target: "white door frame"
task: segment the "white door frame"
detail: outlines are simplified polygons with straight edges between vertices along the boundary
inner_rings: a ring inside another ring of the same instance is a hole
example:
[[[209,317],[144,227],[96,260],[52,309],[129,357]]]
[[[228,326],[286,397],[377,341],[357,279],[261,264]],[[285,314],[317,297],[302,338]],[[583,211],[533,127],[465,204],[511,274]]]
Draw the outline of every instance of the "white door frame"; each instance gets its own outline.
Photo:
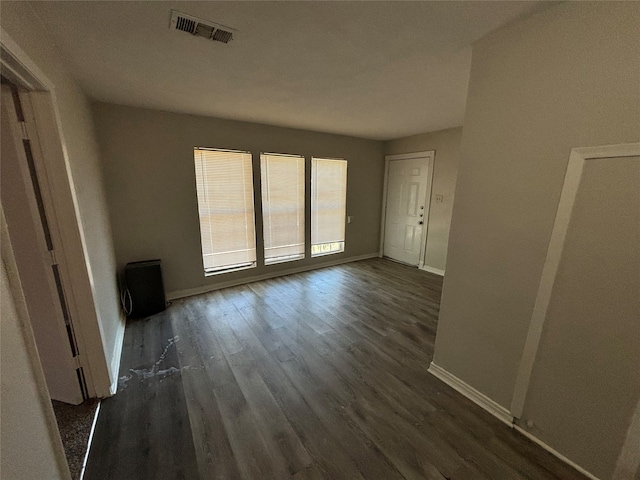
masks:
[[[35,160],[36,152],[40,150],[37,137],[25,127],[18,112],[24,112],[14,89],[2,84],[2,207],[5,213],[18,268],[37,344],[51,399],[77,405],[83,402],[86,395],[84,375],[78,375],[78,360],[75,354],[77,343],[72,321],[67,328],[66,318],[70,318],[67,297],[61,275],[61,266],[58,259],[60,243],[52,224],[56,219],[49,213],[50,193]],[[32,169],[36,170],[34,179]]]
[[[98,312],[95,305],[95,293],[90,274],[91,270],[86,254],[86,247],[80,223],[74,184],[70,171],[66,145],[62,132],[59,112],[54,84],[5,31],[0,28],[0,63],[4,76],[29,93],[20,96],[29,103],[32,124],[25,127],[39,139],[40,147],[33,153],[42,189],[53,238],[58,242],[56,254],[59,258],[60,272],[80,354],[77,360],[84,372],[88,397],[105,398],[115,393],[111,382],[99,325]]]
[[[63,444],[60,435],[56,419],[44,374],[39,358],[34,336],[32,331],[23,290],[22,290],[12,243],[10,239],[7,224],[2,206],[0,206],[0,246],[3,268],[6,272],[7,276],[9,293],[15,305],[16,322],[21,330],[25,351],[29,358],[29,371],[33,374],[34,394],[37,398],[46,422],[45,429],[41,434],[48,439],[52,447],[58,469],[58,478],[71,479],[69,468]],[[3,323],[6,319],[5,315],[11,316],[10,310],[3,303]]]
[[[418,268],[423,269],[425,264],[426,250],[430,213],[431,194],[432,188],[435,150],[417,152],[387,155],[385,157],[385,168],[383,190],[383,197],[381,217],[381,228],[379,248],[379,257],[383,257],[385,233],[386,215],[387,199],[390,161],[399,160],[406,160],[426,158],[428,170],[426,190],[424,202],[425,208],[424,227],[422,233]]]
[[[601,159],[640,156],[640,143],[631,143],[594,147],[574,148],[571,152],[567,168],[544,266],[541,277],[530,324],[524,347],[511,404],[510,411],[514,417],[521,418],[523,412],[532,372],[537,354],[552,293],[577,193],[580,185],[585,162],[595,159]]]

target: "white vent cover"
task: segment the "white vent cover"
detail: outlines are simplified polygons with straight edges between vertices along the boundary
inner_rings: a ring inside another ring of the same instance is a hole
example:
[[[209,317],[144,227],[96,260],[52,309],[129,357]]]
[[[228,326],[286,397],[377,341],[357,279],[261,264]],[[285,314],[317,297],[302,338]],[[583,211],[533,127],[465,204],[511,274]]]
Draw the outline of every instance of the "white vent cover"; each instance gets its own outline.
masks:
[[[171,16],[170,29],[182,31],[197,36],[224,43],[228,43],[232,40],[236,30],[213,22],[206,21],[172,9]]]

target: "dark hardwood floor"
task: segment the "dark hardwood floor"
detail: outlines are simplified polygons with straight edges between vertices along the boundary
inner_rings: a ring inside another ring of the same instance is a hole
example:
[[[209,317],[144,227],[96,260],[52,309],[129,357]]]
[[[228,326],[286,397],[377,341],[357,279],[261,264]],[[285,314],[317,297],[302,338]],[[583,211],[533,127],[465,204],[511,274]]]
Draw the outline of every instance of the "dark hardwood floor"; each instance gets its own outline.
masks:
[[[222,290],[177,301],[164,313],[127,324],[118,394],[102,404],[84,479],[385,479],[585,479],[579,474],[466,399],[427,372],[433,352],[442,281],[434,275],[382,259],[372,259]]]

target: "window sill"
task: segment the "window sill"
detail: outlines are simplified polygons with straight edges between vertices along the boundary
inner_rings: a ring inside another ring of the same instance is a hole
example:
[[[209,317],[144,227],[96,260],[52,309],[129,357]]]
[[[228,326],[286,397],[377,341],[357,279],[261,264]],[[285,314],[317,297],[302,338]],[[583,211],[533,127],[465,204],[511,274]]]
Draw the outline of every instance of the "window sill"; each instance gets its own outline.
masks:
[[[342,253],[344,253],[344,250],[340,250],[342,251],[323,252],[315,254],[312,254],[311,257],[312,258],[320,257],[330,255]]]
[[[293,258],[286,258],[278,260],[270,261],[267,263],[265,260],[265,266],[269,266],[274,265],[291,262],[297,261],[304,260],[305,256],[303,255],[301,256],[297,256]]]
[[[245,265],[237,267],[232,267],[228,269],[221,270],[208,272],[206,271],[204,272],[204,276],[207,277],[215,276],[230,273],[256,268],[257,265],[258,264],[254,263],[250,265]]]

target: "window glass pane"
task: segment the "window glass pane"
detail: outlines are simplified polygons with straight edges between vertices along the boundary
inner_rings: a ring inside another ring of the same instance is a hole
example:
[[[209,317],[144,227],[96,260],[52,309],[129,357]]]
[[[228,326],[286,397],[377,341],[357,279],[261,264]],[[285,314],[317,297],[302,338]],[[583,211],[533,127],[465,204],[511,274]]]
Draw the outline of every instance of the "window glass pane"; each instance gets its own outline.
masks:
[[[347,171],[347,160],[312,158],[312,177],[311,234],[312,244],[311,251],[312,257],[329,254],[343,252],[345,239],[346,201]]]
[[[208,274],[236,268],[255,266],[256,258],[255,223],[251,153],[247,152],[201,149],[194,149],[196,181],[204,271]]]
[[[261,175],[265,265],[295,260],[304,258],[305,244],[305,221],[304,157],[278,154],[261,154]]]

